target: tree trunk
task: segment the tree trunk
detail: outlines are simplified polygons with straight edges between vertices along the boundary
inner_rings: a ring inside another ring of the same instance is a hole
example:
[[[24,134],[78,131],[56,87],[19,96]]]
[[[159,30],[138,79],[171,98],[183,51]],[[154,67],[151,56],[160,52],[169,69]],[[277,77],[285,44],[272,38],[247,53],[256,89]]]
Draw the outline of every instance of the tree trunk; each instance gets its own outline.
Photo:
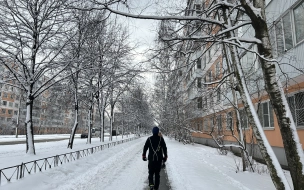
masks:
[[[275,186],[279,190],[285,190],[290,189],[289,185],[282,169],[264,133],[263,129],[256,112],[246,85],[246,83],[241,69],[239,60],[236,54],[236,47],[232,45],[231,49],[231,53],[233,61],[236,78],[238,82],[237,85],[246,113],[248,117],[249,122],[252,128],[255,135],[256,140],[259,147],[262,155],[265,161],[270,172],[270,175]]]
[[[25,122],[26,136],[26,153],[30,154],[34,154],[35,155],[34,139],[33,126],[32,120],[33,102],[34,98],[31,93],[32,90],[31,86],[30,88],[27,93],[28,93],[27,99],[26,102],[26,118]]]
[[[294,189],[304,189],[304,159],[303,150],[298,137],[297,130],[290,112],[287,102],[286,98],[282,90],[279,79],[277,77],[275,62],[270,62],[266,60],[273,60],[271,43],[270,43],[267,24],[266,22],[265,7],[265,1],[259,0],[255,0],[253,3],[255,8],[260,8],[261,13],[258,17],[245,0],[241,1],[243,7],[252,21],[252,25],[255,31],[256,38],[263,42],[257,45],[259,54],[264,57],[259,59],[261,64],[264,77],[265,88],[269,96],[270,101],[276,115],[282,138],[285,150],[287,160],[290,171],[291,176],[293,181]]]
[[[92,109],[91,107],[88,111],[88,119],[87,117],[88,123],[88,133],[87,144],[91,144],[91,137],[92,133],[91,122],[92,113]]]
[[[111,108],[110,119],[110,139],[108,140],[112,141],[112,133],[113,129],[114,115],[114,105],[111,104]]]
[[[231,57],[231,62],[235,76],[237,81],[236,86],[239,92],[250,124],[253,130],[258,146],[270,172],[271,177],[276,189],[281,190],[290,189],[289,185],[281,167],[265,135],[262,127],[253,104],[248,90],[241,66],[239,58],[237,54],[237,50],[236,46],[228,45]],[[232,21],[230,19],[226,10],[224,10],[224,16],[226,20],[228,25],[231,26]],[[231,31],[228,33],[228,37],[235,37],[235,33]]]
[[[240,148],[242,160],[243,171],[247,171],[248,166],[249,165],[245,163],[251,162],[250,161],[247,154],[246,153],[246,141],[243,135],[242,128],[243,127],[239,124],[241,120],[240,119],[240,115],[238,110],[237,112],[235,108],[234,111],[236,113],[237,117],[236,127],[239,135],[239,139],[243,144],[242,146],[240,142],[239,145],[244,147],[242,148]],[[234,88],[233,88],[235,85],[232,74],[229,78],[230,83],[232,87],[231,90],[232,90],[233,102],[234,105],[238,105],[238,100],[236,92]],[[226,57],[227,63],[228,73],[231,73],[232,71],[230,64],[229,66],[228,55],[225,47],[224,45],[224,50]],[[248,162],[245,161],[248,160]]]
[[[78,125],[78,116],[79,108],[78,103],[77,92],[76,92],[74,97],[75,99],[75,121],[73,127],[71,131],[70,138],[68,143],[68,147],[66,147],[72,149],[73,147],[73,143],[75,135]]]
[[[104,108],[103,95],[101,90],[99,90],[99,92],[97,93],[99,93],[97,101],[98,108],[100,120],[100,142],[104,142]]]

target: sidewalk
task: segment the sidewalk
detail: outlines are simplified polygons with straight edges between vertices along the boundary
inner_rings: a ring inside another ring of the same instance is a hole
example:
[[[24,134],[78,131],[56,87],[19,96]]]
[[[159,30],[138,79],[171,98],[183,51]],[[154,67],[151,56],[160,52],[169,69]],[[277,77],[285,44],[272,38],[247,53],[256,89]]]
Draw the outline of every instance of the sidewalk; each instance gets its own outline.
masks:
[[[160,183],[159,190],[170,190],[170,187],[167,174],[166,172],[166,168],[162,169],[161,168],[160,177]],[[148,179],[145,181],[146,187],[144,190],[149,190],[151,189],[147,186],[149,186]],[[148,177],[148,174],[147,175]]]

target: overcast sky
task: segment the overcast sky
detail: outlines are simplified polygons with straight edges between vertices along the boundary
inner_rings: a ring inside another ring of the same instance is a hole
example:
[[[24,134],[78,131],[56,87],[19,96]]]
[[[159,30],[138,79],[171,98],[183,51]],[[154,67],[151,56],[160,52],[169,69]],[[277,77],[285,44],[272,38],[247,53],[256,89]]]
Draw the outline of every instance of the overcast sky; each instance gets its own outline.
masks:
[[[154,42],[157,36],[157,30],[159,21],[151,20],[145,20],[129,18],[121,16],[118,16],[119,20],[125,24],[128,28],[130,33],[131,40],[139,46],[136,50],[136,55],[134,56],[135,60],[134,59],[135,63],[141,62],[146,60],[148,55],[147,50],[153,48]],[[174,11],[178,7],[183,7],[185,3],[185,0],[165,0],[167,1],[161,0],[128,0],[128,8],[121,6],[118,8],[122,11],[134,14],[151,15],[168,15],[167,10]],[[147,82],[149,82],[152,86],[153,80],[153,73],[147,73],[143,75],[147,78]],[[144,63],[145,66],[148,66],[148,63]]]

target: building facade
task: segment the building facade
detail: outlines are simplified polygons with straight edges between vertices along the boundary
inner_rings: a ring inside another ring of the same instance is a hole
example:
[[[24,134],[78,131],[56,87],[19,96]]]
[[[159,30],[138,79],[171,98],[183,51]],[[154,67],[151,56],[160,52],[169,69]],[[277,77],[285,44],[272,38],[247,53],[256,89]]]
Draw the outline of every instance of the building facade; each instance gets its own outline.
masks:
[[[185,71],[186,75],[182,89],[187,92],[188,112],[192,112],[187,116],[192,118],[191,125],[194,132],[192,134],[196,142],[212,146],[217,146],[210,134],[212,133],[215,137],[222,136],[225,143],[236,143],[230,130],[235,128],[237,122],[241,124],[248,146],[249,152],[257,159],[263,159],[256,144],[252,130],[250,127],[240,99],[237,100],[237,108],[241,116],[241,121],[237,121],[235,108],[230,104],[233,99],[233,94],[229,83],[219,85],[217,82],[229,71],[225,57],[225,51],[222,44],[217,42],[207,42],[200,45],[195,49],[188,67]],[[304,144],[304,56],[304,0],[267,0],[266,10],[269,32],[273,49],[273,54],[279,63],[277,69],[278,76],[282,83],[297,129],[301,144]],[[246,51],[239,50],[238,52],[249,90],[257,111],[266,136],[280,162],[283,166],[287,166],[287,163],[282,141],[279,127],[269,99],[264,89],[263,77],[260,64],[256,53],[257,47],[251,44],[247,44]],[[194,15],[201,14],[208,5],[209,1],[189,0],[186,15]],[[254,35],[253,30],[250,26],[245,26],[238,29],[237,33],[238,37],[247,38]],[[196,24],[195,27],[198,28],[201,35],[215,34],[219,30],[215,27],[209,26],[209,30]],[[239,15],[239,22],[245,22],[249,20],[245,15]],[[221,19],[220,15],[210,14],[216,19]],[[192,28],[189,32],[194,32]],[[236,148],[234,151],[239,152]]]

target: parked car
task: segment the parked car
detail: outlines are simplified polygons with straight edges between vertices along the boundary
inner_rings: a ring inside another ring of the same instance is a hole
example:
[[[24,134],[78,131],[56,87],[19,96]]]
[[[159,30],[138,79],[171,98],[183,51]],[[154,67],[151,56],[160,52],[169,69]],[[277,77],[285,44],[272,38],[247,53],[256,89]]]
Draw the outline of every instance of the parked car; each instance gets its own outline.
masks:
[[[81,138],[88,138],[88,133],[82,133],[81,136]]]

